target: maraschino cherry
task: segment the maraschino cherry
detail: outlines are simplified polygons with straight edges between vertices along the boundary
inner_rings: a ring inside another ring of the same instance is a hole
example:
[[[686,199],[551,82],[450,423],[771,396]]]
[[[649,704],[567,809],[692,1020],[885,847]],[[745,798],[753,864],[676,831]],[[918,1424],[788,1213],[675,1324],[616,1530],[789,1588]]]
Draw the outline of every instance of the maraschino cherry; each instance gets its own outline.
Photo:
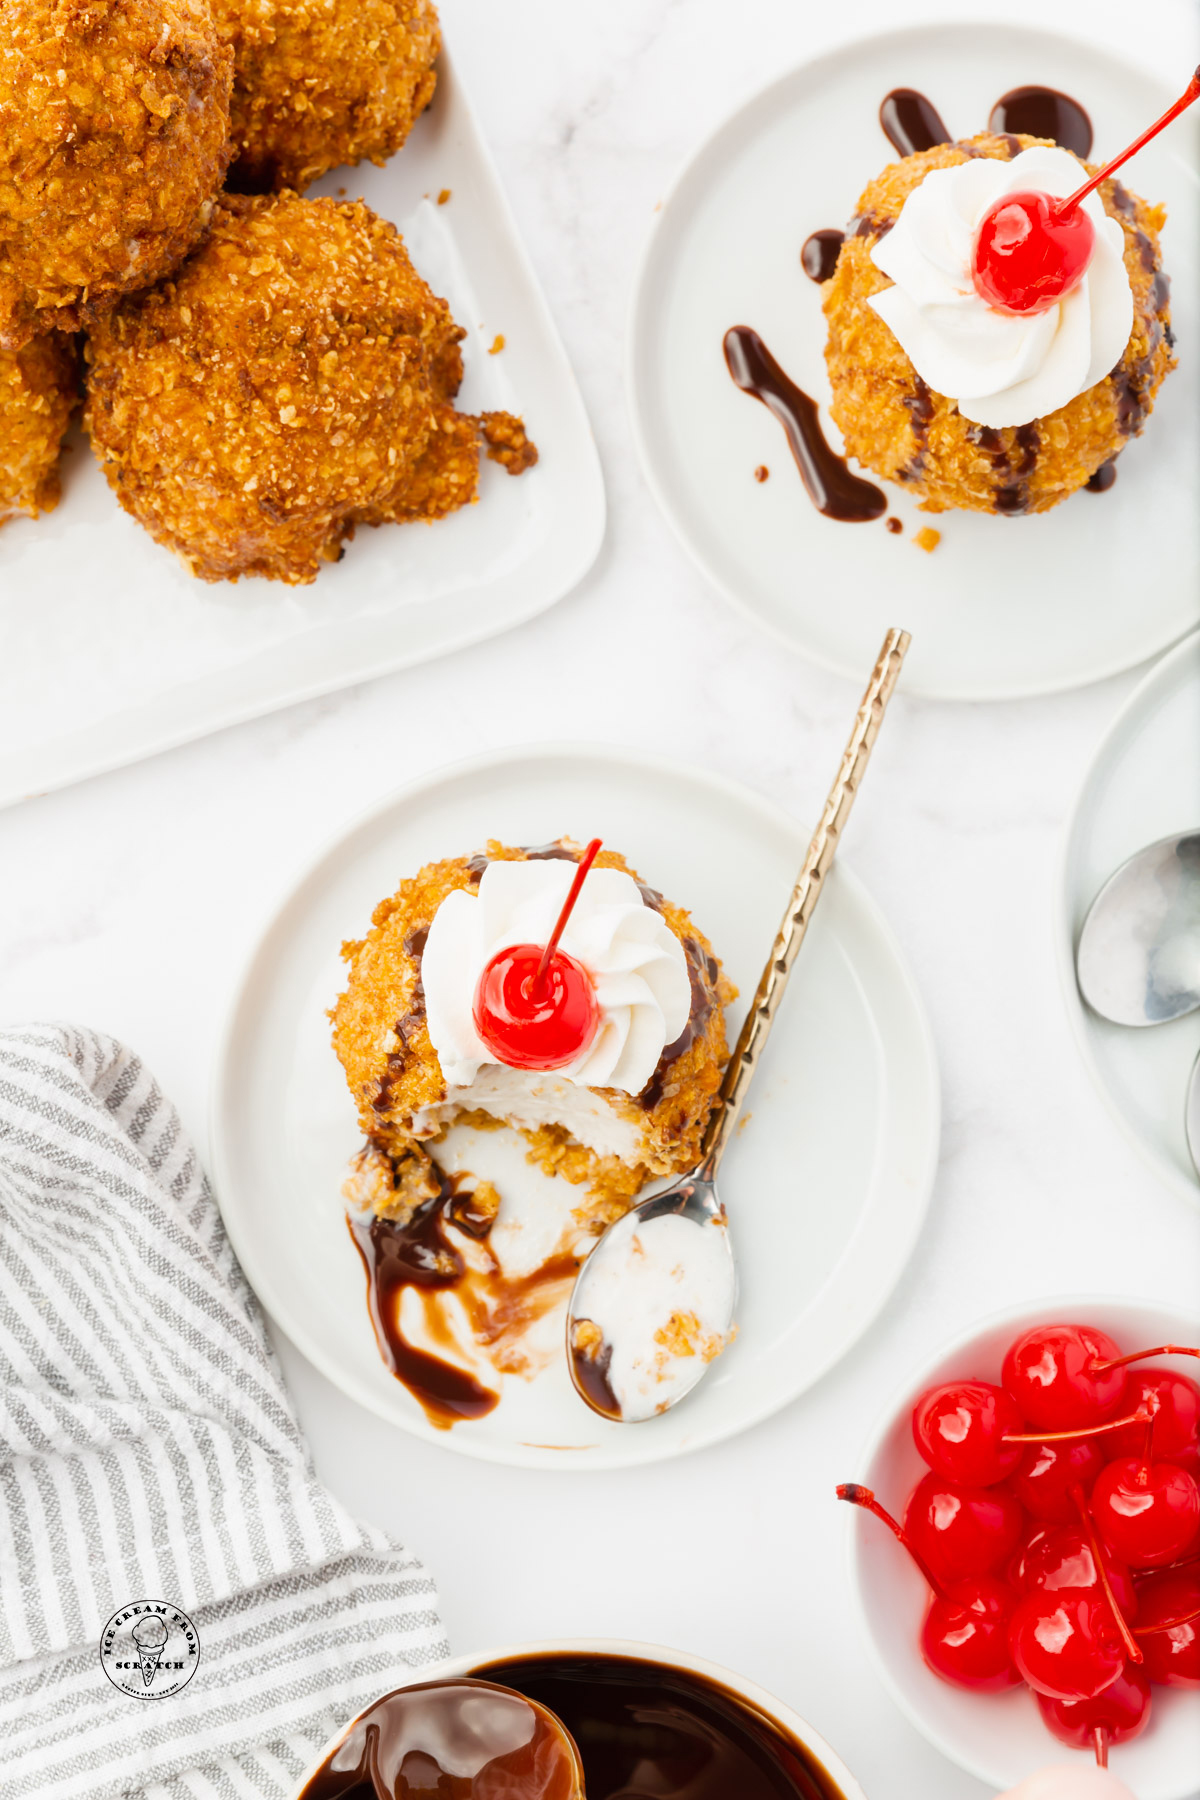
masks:
[[[1064,200],[1035,190],[1004,194],[984,213],[975,238],[972,272],[976,292],[990,305],[1009,314],[1032,316],[1059,302],[1079,284],[1087,270],[1094,245],[1095,229],[1081,202],[1200,96],[1200,69],[1181,98],[1148,130]]]
[[[1103,1595],[1094,1590],[1064,1590],[1053,1594],[1036,1591],[1025,1596],[1016,1606],[1010,1625],[1010,1649],[1019,1672],[1035,1691],[1060,1700],[1091,1699],[1115,1682],[1125,1663],[1124,1645],[1114,1615]]]
[[[1149,1721],[1151,1706],[1150,1680],[1137,1665],[1126,1664],[1114,1681],[1097,1696],[1081,1700],[1056,1699],[1040,1693],[1035,1695],[1042,1717],[1052,1734],[1062,1742],[1076,1748],[1095,1749],[1098,1763],[1107,1767],[1107,1750],[1138,1735]]]
[[[1200,1688],[1200,1563],[1191,1567],[1160,1571],[1139,1585],[1139,1624],[1135,1632],[1144,1655],[1144,1667],[1153,1683],[1195,1689]]]
[[[977,1487],[990,1487],[1009,1476],[1021,1460],[1024,1445],[1010,1440],[1024,1430],[1024,1422],[1012,1396],[1002,1387],[982,1381],[954,1381],[928,1390],[918,1401],[913,1411],[912,1431],[918,1451],[935,1473],[951,1481]]]
[[[1031,1425],[1045,1431],[1060,1431],[1101,1423],[1119,1410],[1128,1384],[1117,1343],[1101,1331],[1081,1324],[1035,1327],[1016,1340],[1004,1359],[1002,1381]]]
[[[1158,1568],[1176,1561],[1192,1547],[1200,1533],[1200,1489],[1190,1472],[1171,1462],[1151,1460],[1153,1422],[1147,1428],[1147,1445],[1141,1456],[1119,1458],[1106,1465],[1096,1481],[1091,1498],[1092,1513],[1104,1543],[1133,1569]]]
[[[983,1574],[942,1582],[937,1578],[904,1529],[878,1502],[872,1490],[858,1484],[843,1484],[837,1488],[838,1497],[869,1510],[888,1527],[907,1550],[931,1590],[932,1597],[921,1630],[921,1650],[930,1668],[945,1680],[978,1692],[998,1692],[1016,1685],[1020,1681],[1009,1650],[1009,1623],[1015,1599],[1009,1586],[994,1576]]]
[[[976,1488],[949,1482],[931,1472],[916,1485],[904,1513],[904,1529],[909,1543],[942,1582],[993,1572],[1008,1561],[1021,1538],[1025,1521],[1020,1505],[1005,1487]]]
[[[1156,1402],[1154,1436],[1156,1454],[1190,1468],[1196,1462],[1200,1446],[1200,1386],[1187,1377],[1166,1369],[1131,1370],[1126,1403],[1131,1410],[1142,1411],[1150,1401]],[[1139,1454],[1144,1435],[1135,1420],[1128,1427],[1115,1432],[1107,1441],[1107,1454],[1112,1457]]]
[[[1039,1525],[1012,1559],[1006,1577],[1019,1595],[1040,1590],[1051,1593],[1066,1590],[1094,1589],[1105,1594],[1128,1622],[1138,1616],[1138,1594],[1128,1567],[1090,1540],[1086,1530],[1077,1525]],[[1101,1566],[1109,1584],[1105,1589],[1101,1575]]]
[[[533,1070],[551,1070],[572,1064],[594,1040],[601,1016],[592,977],[582,965],[558,945],[587,875],[602,845],[596,838],[586,848],[548,943],[511,945],[492,956],[478,981],[472,1015],[479,1037],[499,1062],[511,1067]]]

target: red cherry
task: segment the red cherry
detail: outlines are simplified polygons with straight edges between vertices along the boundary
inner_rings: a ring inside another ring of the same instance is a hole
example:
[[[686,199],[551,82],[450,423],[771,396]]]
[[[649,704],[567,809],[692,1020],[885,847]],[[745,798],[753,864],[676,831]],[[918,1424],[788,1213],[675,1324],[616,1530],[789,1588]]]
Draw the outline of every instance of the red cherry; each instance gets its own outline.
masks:
[[[887,1526],[906,1549],[932,1591],[932,1598],[921,1628],[921,1650],[930,1668],[941,1678],[971,1690],[984,1692],[1003,1691],[1020,1681],[1009,1650],[1009,1625],[1016,1597],[1005,1583],[985,1574],[966,1577],[944,1584],[938,1579],[903,1527],[882,1507],[871,1490],[857,1483],[838,1486],[838,1497],[869,1510]]]
[[[1009,314],[1030,315],[1044,311],[1064,298],[1083,279],[1094,248],[1095,229],[1090,217],[1079,204],[1072,206],[1045,193],[1023,191],[1003,195],[984,213],[975,238],[972,273],[975,289],[988,304]]]
[[[919,1482],[909,1500],[904,1517],[904,1528],[916,1551],[923,1556],[937,1578],[947,1583],[971,1575],[992,1573],[1007,1561],[1021,1538],[1024,1522],[1023,1510],[1008,1490],[1001,1487],[984,1488],[960,1486],[931,1473]]]
[[[1004,1388],[978,1380],[945,1383],[926,1392],[918,1401],[913,1413],[913,1436],[919,1453],[937,1474],[954,1482],[983,1487],[994,1485],[1011,1473],[1021,1459],[1022,1446],[1004,1442],[1006,1435],[1022,1432],[1024,1423],[1013,1399]]]
[[[1200,74],[1198,70],[1182,97],[1126,150],[1110,161],[1065,200],[1037,192],[1017,192],[1002,196],[986,211],[978,229],[973,258],[973,278],[976,289],[989,304],[1009,313],[1028,315],[1043,311],[1073,289],[1085,273],[1094,243],[1094,229],[1080,202],[1200,95]]]
[[[943,1679],[979,1692],[1001,1692],[1020,1682],[1009,1648],[1009,1628],[1016,1597],[1007,1585],[993,1576],[979,1575],[948,1584],[941,1595],[934,1595],[921,1628],[922,1653],[929,1667]]]
[[[582,965],[562,950],[555,950],[539,984],[538,978],[544,947],[526,943],[500,951],[488,962],[478,983],[473,1012],[476,1031],[496,1060],[513,1068],[549,1070],[566,1066],[583,1053],[596,1034],[600,1014],[592,980]]]
[[[1071,1491],[1076,1485],[1089,1492],[1105,1463],[1105,1453],[1096,1440],[1083,1438],[1027,1446],[1011,1485],[1015,1496],[1034,1517],[1046,1523],[1067,1524],[1078,1517]]]
[[[1092,1514],[1104,1543],[1133,1568],[1154,1568],[1173,1562],[1187,1551],[1200,1530],[1200,1491],[1194,1478],[1185,1470],[1170,1462],[1151,1462],[1145,1457],[1121,1457],[1108,1464],[1097,1478],[1091,1498]]]
[[[1039,1590],[1050,1593],[1066,1590],[1103,1590],[1096,1556],[1085,1532],[1077,1525],[1042,1525],[1028,1538],[1011,1563],[1008,1572],[1009,1582],[1021,1595]],[[1102,1552],[1110,1591],[1126,1620],[1136,1618],[1138,1610],[1138,1597],[1131,1573],[1124,1564],[1106,1552]]]
[[[1169,1369],[1131,1370],[1126,1403],[1132,1412],[1156,1403],[1153,1444],[1156,1454],[1189,1467],[1200,1458],[1200,1384]],[[1139,1454],[1144,1443],[1145,1432],[1134,1423],[1107,1438],[1107,1452],[1110,1457]]]
[[[1125,1654],[1121,1638],[1108,1603],[1095,1591],[1062,1590],[1052,1594],[1035,1591],[1018,1602],[1010,1626],[1010,1646],[1018,1671],[1035,1691],[1056,1699],[1073,1700],[1093,1698],[1114,1682],[1124,1666]]]
[[[1140,1668],[1127,1663],[1112,1683],[1097,1696],[1079,1700],[1064,1700],[1039,1693],[1034,1696],[1047,1727],[1058,1740],[1075,1748],[1092,1749],[1097,1745],[1097,1733],[1105,1747],[1125,1742],[1138,1735],[1148,1722],[1151,1705],[1150,1682]]]
[[[1139,1625],[1137,1635],[1144,1658],[1143,1667],[1152,1681],[1169,1686],[1200,1688],[1200,1566],[1186,1569],[1164,1571],[1151,1576],[1139,1585]]]
[[[584,966],[557,946],[602,842],[594,838],[581,857],[565,901],[547,945],[521,944],[500,949],[489,961],[479,979],[473,1003],[473,1021],[480,1038],[496,1059],[507,1066],[535,1070],[565,1068],[591,1044],[601,1019],[593,981]]]
[[[1004,1361],[1002,1381],[1031,1425],[1045,1431],[1067,1430],[1103,1422],[1119,1410],[1129,1381],[1123,1367],[1097,1367],[1121,1358],[1119,1347],[1105,1334],[1088,1326],[1068,1324],[1032,1328],[1010,1347]]]

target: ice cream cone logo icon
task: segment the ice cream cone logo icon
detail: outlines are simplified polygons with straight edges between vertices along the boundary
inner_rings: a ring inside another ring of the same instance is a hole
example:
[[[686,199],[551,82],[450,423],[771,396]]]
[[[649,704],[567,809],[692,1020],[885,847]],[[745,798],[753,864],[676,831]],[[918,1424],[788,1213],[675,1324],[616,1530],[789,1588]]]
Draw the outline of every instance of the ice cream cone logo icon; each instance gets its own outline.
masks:
[[[112,1685],[131,1698],[147,1702],[166,1699],[182,1690],[195,1675],[200,1659],[200,1643],[194,1622],[174,1602],[151,1599],[132,1600],[113,1614],[104,1627],[99,1648],[101,1668]]]
[[[156,1616],[149,1616],[141,1619],[133,1627],[132,1636],[137,1652],[143,1681],[146,1688],[151,1686],[168,1638],[167,1628],[162,1619]]]

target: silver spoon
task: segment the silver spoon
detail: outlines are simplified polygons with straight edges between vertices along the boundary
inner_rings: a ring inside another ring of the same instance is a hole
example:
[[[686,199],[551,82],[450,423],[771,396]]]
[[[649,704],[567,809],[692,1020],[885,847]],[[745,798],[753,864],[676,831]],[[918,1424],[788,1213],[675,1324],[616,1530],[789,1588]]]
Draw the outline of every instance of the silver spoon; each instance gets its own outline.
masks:
[[[733,1053],[694,1170],[611,1225],[586,1260],[576,1280],[567,1312],[567,1361],[576,1390],[593,1410],[616,1421],[638,1422],[668,1410],[694,1388],[731,1337],[737,1287],[734,1254],[716,1181],[719,1164],[727,1147],[859,787],[910,642],[909,633],[893,627],[886,636],[835,779]]]
[[[1176,1019],[1200,1007],[1200,830],[1162,839],[1133,855],[1109,878],[1092,903],[1083,926],[1076,955],[1077,980],[1084,999],[1093,1010],[1115,1024],[1140,1028]]]

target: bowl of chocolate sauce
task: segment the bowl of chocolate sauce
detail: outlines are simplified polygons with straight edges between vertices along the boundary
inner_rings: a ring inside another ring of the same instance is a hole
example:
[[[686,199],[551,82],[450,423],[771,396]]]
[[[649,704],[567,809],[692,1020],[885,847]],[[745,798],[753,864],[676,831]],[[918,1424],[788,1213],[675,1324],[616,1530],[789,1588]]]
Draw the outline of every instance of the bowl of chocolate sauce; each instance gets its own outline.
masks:
[[[716,1665],[658,1646],[603,1640],[568,1640],[517,1646],[444,1663],[376,1701],[326,1745],[296,1800],[405,1800],[421,1794],[487,1795],[491,1776],[485,1772],[476,1788],[461,1773],[468,1763],[433,1715],[425,1738],[419,1728],[422,1688],[435,1700],[441,1684],[489,1683],[478,1691],[481,1704],[498,1688],[515,1697],[495,1714],[501,1730],[507,1729],[518,1695],[530,1703],[530,1745],[550,1755],[547,1714],[566,1728],[582,1767],[586,1800],[865,1800],[862,1790],[840,1759],[803,1718],[764,1689]],[[502,1782],[493,1790],[519,1800],[558,1796],[557,1771],[548,1779],[535,1773],[536,1755],[525,1755],[526,1785]],[[402,1780],[396,1781],[397,1741],[409,1750]],[[471,1741],[478,1767],[478,1736]],[[563,1799],[572,1791],[564,1776]]]

